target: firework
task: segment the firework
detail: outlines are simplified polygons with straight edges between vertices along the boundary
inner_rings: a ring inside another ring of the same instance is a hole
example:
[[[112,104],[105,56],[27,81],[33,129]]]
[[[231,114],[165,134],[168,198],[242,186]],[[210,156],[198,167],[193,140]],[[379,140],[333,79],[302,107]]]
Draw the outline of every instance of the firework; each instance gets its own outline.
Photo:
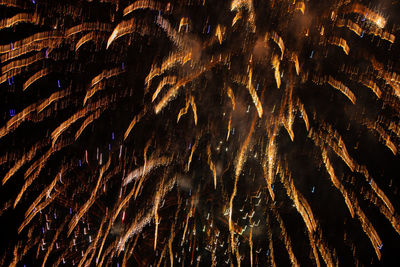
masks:
[[[68,2],[0,0],[0,37],[0,57],[3,118],[0,131],[3,204],[1,219],[15,218],[17,225],[3,226],[9,240],[1,261],[2,265],[30,264],[79,266],[102,265],[222,265],[350,265],[384,263],[394,258],[395,243],[400,239],[400,223],[396,175],[399,170],[398,152],[400,141],[400,69],[397,61],[399,29],[394,11],[399,8],[398,2],[377,4],[352,1],[313,1],[199,0],[191,1],[113,0]]]

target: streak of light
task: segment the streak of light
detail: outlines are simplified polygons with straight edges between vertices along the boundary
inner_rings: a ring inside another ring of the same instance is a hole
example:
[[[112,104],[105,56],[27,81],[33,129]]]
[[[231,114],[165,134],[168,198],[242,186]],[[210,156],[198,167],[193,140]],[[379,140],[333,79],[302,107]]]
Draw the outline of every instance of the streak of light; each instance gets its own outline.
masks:
[[[283,40],[276,32],[273,32],[267,35],[278,45],[279,49],[280,47],[281,55],[280,60],[282,60],[284,55],[285,50],[285,46]]]
[[[222,44],[223,38],[225,34],[225,27],[218,25],[216,29],[216,33],[215,34],[217,37],[220,44]]]
[[[138,25],[135,18],[133,18],[127,21],[123,21],[116,26],[109,38],[107,42],[107,50],[111,44],[116,40],[121,37],[125,35],[130,34],[134,32],[138,32],[142,35],[147,34],[148,30],[148,28],[139,26]]]
[[[212,160],[211,157],[211,148],[209,144],[207,147],[208,162],[209,166],[209,167],[213,175],[214,185],[214,189],[216,189],[217,185],[217,178],[215,165]]]
[[[24,175],[26,180],[20,191],[20,192],[15,199],[14,204],[14,209],[28,188],[38,176],[45,164],[52,154],[57,152],[69,144],[66,141],[65,143],[61,143],[51,148],[35,162],[28,169],[25,173]],[[31,174],[37,167],[37,171],[32,175]]]
[[[332,266],[336,265],[337,259],[333,258],[329,250],[322,240],[322,235],[321,230],[317,230],[317,223],[315,219],[310,206],[305,198],[297,189],[294,185],[293,181],[290,174],[285,167],[280,166],[279,171],[281,181],[285,188],[288,196],[292,199],[297,210],[301,216],[306,225],[310,241],[310,244],[313,248],[315,259],[318,266],[318,254],[316,251],[315,246],[317,246],[320,253],[325,262],[328,266]]]
[[[303,104],[300,100],[301,99],[297,99],[297,105],[301,114],[301,116],[305,124],[307,130],[308,132],[310,127],[309,125],[309,121],[308,116],[306,112]]]
[[[301,12],[304,16],[305,10],[305,3],[302,1],[294,1],[296,2],[295,4],[295,8],[296,12],[297,10]]]
[[[192,147],[188,160],[186,171],[188,172],[190,168],[190,165],[192,160],[193,154],[196,149],[198,145],[199,138],[196,138],[195,142]]]
[[[149,224],[155,213],[155,208],[153,205],[153,208],[149,211],[144,214],[143,212],[139,212],[129,227],[125,232],[124,236],[122,236],[118,242],[117,248],[118,252],[119,253],[120,253],[128,239],[129,239],[134,235],[135,235],[142,230],[145,226]],[[160,200],[164,198],[165,194],[170,191],[173,187],[176,181],[176,177],[172,177],[174,178],[169,179],[167,183],[165,184],[161,184],[159,185],[157,190],[156,191],[159,196]]]
[[[132,171],[123,178],[123,186],[125,186],[135,180],[146,175],[154,169],[161,166],[166,166],[170,163],[172,159],[169,157],[167,157],[163,156],[165,157],[154,158],[150,158],[147,162],[146,167],[144,166],[138,168]]]
[[[78,130],[75,135],[75,139],[76,141],[79,137],[81,135],[88,125],[89,125],[95,120],[99,118],[101,114],[101,110],[100,109],[98,110],[90,115],[91,116],[87,117]]]
[[[133,118],[130,124],[125,132],[124,136],[124,140],[126,140],[133,128],[136,124],[137,123],[143,118],[147,111],[145,108],[142,111]]]
[[[234,93],[230,87],[228,87],[227,92],[228,97],[231,99],[232,107],[233,112],[235,109],[235,97]]]
[[[271,63],[274,70],[274,75],[276,82],[277,87],[279,90],[281,83],[281,77],[279,69],[280,63],[280,62],[277,55],[274,55],[272,58]]]
[[[108,32],[112,30],[112,26],[111,25],[107,23],[93,22],[84,22],[84,23],[74,26],[65,31],[65,37],[69,37],[76,34],[87,31],[98,31],[102,32],[103,31]]]
[[[21,3],[19,0],[0,0],[0,6],[4,6],[11,7],[20,8],[24,9],[26,6],[22,4]]]
[[[248,82],[248,87],[247,85],[250,94],[253,100],[253,102],[256,107],[258,114],[259,118],[261,118],[263,113],[263,110],[262,105],[258,97],[255,89],[252,84],[252,70],[250,67]]]
[[[284,244],[290,259],[293,266],[300,266],[295,256],[293,251],[291,242],[290,237],[289,237],[285,226],[283,220],[280,215],[276,209],[274,205],[271,205],[271,210],[273,213],[275,217],[278,222],[281,229],[280,235],[282,236]]]
[[[31,85],[38,80],[48,75],[52,71],[48,68],[44,68],[33,75],[23,84],[23,91],[24,91]]]
[[[89,32],[80,38],[78,42],[76,43],[75,47],[75,51],[76,51],[85,44],[92,40],[96,40],[96,38],[100,38],[102,36],[95,32]]]
[[[334,169],[330,162],[326,151],[322,149],[322,155],[325,166],[328,172],[332,182],[335,187],[340,191],[344,198],[347,206],[352,217],[353,219],[354,217],[354,208],[352,204],[351,199],[347,191],[337,178],[334,172]]]
[[[338,37],[330,37],[328,41],[330,44],[338,46],[342,48],[346,55],[348,55],[350,50],[349,46],[348,45],[346,40],[342,38]]]
[[[0,54],[7,53],[11,52],[20,48],[24,48],[34,44],[36,44],[42,41],[44,42],[48,42],[50,44],[56,40],[59,39],[63,40],[63,36],[60,32],[54,31],[48,31],[46,32],[41,32],[33,35],[21,40],[15,42],[11,44],[4,45],[0,45]]]
[[[190,99],[190,104],[192,108],[194,119],[195,125],[197,125],[197,119],[198,121],[197,112],[197,108],[196,104],[194,100],[194,99],[193,95]]]
[[[148,0],[138,0],[131,4],[126,7],[123,11],[123,16],[126,16],[136,10],[145,9],[155,10],[159,10],[163,9],[162,6],[162,4],[156,1]]]
[[[70,235],[84,214],[87,213],[88,209],[92,206],[96,198],[97,193],[103,179],[104,174],[108,169],[110,165],[111,161],[111,157],[110,156],[106,164],[101,168],[99,176],[95,187],[92,192],[90,197],[87,201],[80,209],[69,223],[68,226],[68,235]]]
[[[177,82],[166,94],[159,102],[155,107],[154,110],[157,115],[178,93],[180,88],[184,86],[188,83],[191,82],[202,74],[210,69],[215,66],[218,61],[215,62],[211,62],[208,66],[201,70],[199,70],[184,78],[178,81]]]
[[[299,75],[300,71],[299,61],[298,58],[297,54],[293,52],[291,57],[291,61],[293,61],[295,65],[296,74]]]
[[[135,240],[131,248],[128,250],[127,251],[124,255],[123,261],[122,264],[123,267],[126,267],[127,261],[129,257],[130,257],[136,246],[137,242],[139,238],[139,234],[135,239]]]
[[[240,20],[242,17],[242,13],[240,10],[239,13],[238,11],[232,21],[232,26],[234,26],[238,20]]]
[[[54,235],[53,239],[48,248],[42,264],[42,267],[45,267],[46,262],[50,254],[53,249],[55,243],[57,239],[64,227],[65,223],[65,220],[56,231],[56,233]]]
[[[379,125],[377,123],[369,122],[371,121],[366,121],[364,124],[367,128],[373,130],[377,132],[380,138],[384,143],[392,152],[395,156],[397,154],[397,150],[396,146],[390,139],[390,135],[386,133],[384,129]]]
[[[230,198],[229,207],[229,229],[231,237],[231,241],[232,255],[235,251],[235,247],[234,236],[235,233],[232,221],[233,205],[233,201],[236,195],[237,191],[237,185],[240,174],[241,173],[244,162],[246,159],[246,153],[254,130],[256,119],[255,117],[254,117],[246,139],[242,145],[237,157],[235,167],[235,179],[234,184],[233,191]]]
[[[356,101],[356,98],[353,92],[341,82],[334,79],[333,77],[329,76],[327,83],[344,94],[354,105]]]
[[[347,12],[350,13],[350,12],[359,14],[363,16],[367,19],[371,21],[373,23],[378,27],[380,28],[384,28],[386,24],[386,19],[377,13],[368,8],[363,5],[359,3],[355,3],[349,7]]]
[[[158,84],[157,88],[152,97],[152,102],[154,102],[154,101],[157,97],[160,92],[164,87],[164,86],[168,85],[172,85],[176,83],[176,76],[165,76],[162,81]]]
[[[13,61],[2,67],[1,68],[1,74],[5,75],[8,72],[12,71],[16,69],[20,69],[26,67],[35,63],[45,58],[43,54],[44,53],[38,53],[26,58],[22,59]]]
[[[172,53],[162,62],[160,67],[155,67],[157,66],[153,65],[149,73],[146,77],[145,79],[145,83],[147,86],[146,90],[147,92],[148,87],[153,79],[154,78],[162,74],[168,70],[179,64],[183,66],[186,62],[190,61],[192,57],[192,53],[190,52],[181,53],[183,52],[178,52],[176,53]],[[176,82],[172,82],[175,78],[170,77],[172,79],[170,84],[174,84]],[[155,100],[156,96],[157,98],[158,92],[154,98]]]

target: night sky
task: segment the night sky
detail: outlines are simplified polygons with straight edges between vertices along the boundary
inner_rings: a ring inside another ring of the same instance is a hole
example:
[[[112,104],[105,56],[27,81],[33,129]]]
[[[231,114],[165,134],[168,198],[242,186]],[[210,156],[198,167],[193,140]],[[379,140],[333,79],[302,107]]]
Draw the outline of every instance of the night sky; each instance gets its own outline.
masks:
[[[397,266],[400,243],[400,119],[400,1],[276,0],[92,0],[0,0],[0,194],[0,266],[298,266]]]

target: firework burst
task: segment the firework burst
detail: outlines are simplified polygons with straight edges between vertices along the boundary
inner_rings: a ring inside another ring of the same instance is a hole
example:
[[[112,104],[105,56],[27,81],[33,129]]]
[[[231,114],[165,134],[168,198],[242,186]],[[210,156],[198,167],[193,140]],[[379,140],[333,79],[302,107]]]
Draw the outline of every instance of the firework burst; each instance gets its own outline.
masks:
[[[397,57],[399,30],[393,15],[399,3],[376,4],[353,1],[268,1],[244,0],[222,1],[199,0],[189,1],[113,0],[69,2],[0,0],[0,37],[0,56],[3,121],[0,129],[3,205],[1,213],[3,220],[14,217],[18,224],[2,259],[2,264],[32,263],[46,265],[181,265],[306,265],[371,264],[384,261],[394,249],[392,243],[400,234],[396,175],[398,171],[400,78]]]

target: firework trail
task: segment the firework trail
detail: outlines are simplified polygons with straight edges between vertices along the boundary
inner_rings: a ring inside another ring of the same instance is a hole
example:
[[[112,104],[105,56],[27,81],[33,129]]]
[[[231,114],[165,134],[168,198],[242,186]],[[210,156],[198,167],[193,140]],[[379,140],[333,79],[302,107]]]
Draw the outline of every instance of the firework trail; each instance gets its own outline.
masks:
[[[398,185],[400,130],[400,84],[399,47],[400,29],[396,16],[399,2],[351,1],[333,0],[317,1],[195,0],[191,1],[113,0],[89,1],[0,0],[0,80],[3,118],[0,127],[2,198],[1,222],[14,218],[18,225],[2,226],[6,238],[0,265],[28,264],[93,266],[162,265],[258,265],[364,265],[382,263],[393,257],[393,242],[399,241],[400,227]]]

